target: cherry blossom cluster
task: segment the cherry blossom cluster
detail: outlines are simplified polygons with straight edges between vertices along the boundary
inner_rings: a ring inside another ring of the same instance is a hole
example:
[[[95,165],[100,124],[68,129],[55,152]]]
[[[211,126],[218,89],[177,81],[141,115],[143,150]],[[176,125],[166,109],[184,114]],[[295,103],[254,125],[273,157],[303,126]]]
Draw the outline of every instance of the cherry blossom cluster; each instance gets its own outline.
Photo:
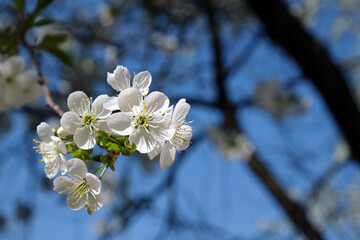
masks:
[[[13,108],[19,108],[32,102],[39,98],[42,94],[42,88],[38,82],[38,78],[34,71],[24,71],[25,63],[23,59],[17,56],[13,56],[0,62],[0,86],[1,84],[0,93],[0,112],[5,112]]]
[[[120,150],[135,147],[133,150],[148,155],[151,160],[160,154],[160,166],[163,170],[174,163],[176,151],[179,152],[188,149],[192,135],[192,128],[185,119],[190,109],[190,105],[183,98],[174,106],[169,105],[170,101],[164,93],[156,91],[149,93],[149,89],[152,79],[151,74],[147,71],[140,72],[131,80],[131,76],[127,68],[122,66],[117,66],[113,73],[108,73],[107,83],[118,92],[117,96],[100,95],[95,99],[89,97],[82,91],[73,92],[68,96],[67,103],[69,110],[63,114],[60,120],[61,128],[53,129],[46,123],[42,122],[37,128],[37,132],[41,141],[34,140],[36,151],[43,156],[40,161],[45,163],[44,169],[47,177],[51,179],[58,175],[59,170],[61,175],[54,180],[54,190],[61,194],[67,194],[67,203],[72,210],[78,210],[85,207],[90,215],[102,207],[103,201],[101,194],[101,180],[108,167],[113,168],[114,162],[120,154],[129,155]],[[73,150],[90,151],[97,145],[108,150],[108,154],[100,157],[101,165],[93,173],[89,173],[86,164],[89,159],[79,159]],[[99,177],[95,174],[102,169],[103,170]],[[72,158],[68,159],[72,154]]]

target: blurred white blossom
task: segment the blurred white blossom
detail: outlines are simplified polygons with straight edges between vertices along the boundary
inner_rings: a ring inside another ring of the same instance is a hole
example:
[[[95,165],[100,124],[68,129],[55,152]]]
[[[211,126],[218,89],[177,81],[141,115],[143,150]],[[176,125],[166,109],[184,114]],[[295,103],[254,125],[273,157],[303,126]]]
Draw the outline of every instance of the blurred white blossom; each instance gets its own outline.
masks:
[[[223,156],[228,160],[238,161],[241,160],[249,160],[255,149],[253,145],[247,140],[246,136],[236,131],[225,131],[221,129],[215,128],[211,128],[206,131]]]
[[[253,99],[253,103],[257,106],[269,112],[275,119],[281,120],[290,115],[300,114],[310,107],[310,103],[309,99],[305,98],[301,99],[289,91],[284,88],[277,80],[270,80],[268,81],[264,81],[259,83],[256,88],[254,94]]]
[[[42,88],[38,82],[38,78],[36,74],[32,71],[24,71],[25,63],[23,59],[17,56],[13,56],[0,63],[0,87],[1,85],[0,94],[0,111],[6,111],[12,108],[20,108],[34,101],[39,98],[42,94]]]

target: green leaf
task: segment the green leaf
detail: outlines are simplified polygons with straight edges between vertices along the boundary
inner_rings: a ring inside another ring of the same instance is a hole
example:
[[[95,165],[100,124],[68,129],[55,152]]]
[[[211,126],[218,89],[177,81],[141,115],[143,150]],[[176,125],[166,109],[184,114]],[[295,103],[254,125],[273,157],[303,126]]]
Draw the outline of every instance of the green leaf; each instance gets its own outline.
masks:
[[[34,10],[30,16],[30,19],[33,19],[37,16],[48,6],[53,2],[55,1],[53,0],[38,0],[37,4]]]
[[[22,14],[24,13],[25,5],[25,0],[12,0],[18,11]]]
[[[43,49],[53,55],[63,62],[65,64],[69,66],[72,66],[72,59],[70,55],[66,52],[58,48],[51,48],[47,49]]]
[[[65,33],[61,33],[57,34],[49,34],[44,36],[42,40],[38,45],[37,47],[40,48],[47,49],[56,48],[61,44],[65,42],[69,39],[69,35]]]
[[[44,18],[39,20],[38,20],[34,22],[32,26],[37,27],[46,25],[54,23],[55,21],[50,19]]]

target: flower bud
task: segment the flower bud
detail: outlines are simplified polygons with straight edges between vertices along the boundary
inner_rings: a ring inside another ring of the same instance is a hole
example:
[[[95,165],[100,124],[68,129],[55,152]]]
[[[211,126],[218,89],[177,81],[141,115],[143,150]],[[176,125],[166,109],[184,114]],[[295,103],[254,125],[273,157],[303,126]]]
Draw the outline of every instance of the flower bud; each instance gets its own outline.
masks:
[[[66,132],[62,126],[60,126],[57,131],[57,134],[60,138],[64,139],[68,136],[71,135],[70,133]]]

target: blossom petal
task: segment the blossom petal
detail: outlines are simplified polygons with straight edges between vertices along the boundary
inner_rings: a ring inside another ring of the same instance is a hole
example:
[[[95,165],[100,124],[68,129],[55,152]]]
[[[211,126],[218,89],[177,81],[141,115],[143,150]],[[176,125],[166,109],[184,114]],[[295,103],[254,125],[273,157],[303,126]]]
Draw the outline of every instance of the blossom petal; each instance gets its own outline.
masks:
[[[80,149],[90,149],[94,147],[96,143],[96,136],[95,132],[91,131],[91,128],[89,127],[83,127],[81,128],[76,130],[74,134],[74,141]]]
[[[23,59],[17,56],[12,56],[4,62],[1,69],[3,74],[3,75],[8,76],[15,75],[23,70],[25,66],[25,63]]]
[[[146,129],[141,128],[134,131],[129,137],[129,139],[131,143],[135,143],[138,151],[142,153],[147,153],[152,151],[156,146],[157,142],[152,135],[145,130]]]
[[[160,165],[161,169],[164,169],[171,166],[174,163],[176,151],[174,147],[172,146],[170,142],[166,142],[161,153],[160,158]]]
[[[104,108],[105,108],[112,111],[119,110],[120,110],[119,107],[117,100],[117,97],[109,97],[107,101],[103,104]]]
[[[73,193],[75,194],[70,193],[67,198],[67,201],[68,205],[71,209],[75,211],[79,210],[85,206],[85,202],[86,202],[85,196],[78,194]]]
[[[44,167],[45,175],[50,179],[54,177],[58,172],[60,168],[60,162],[61,160],[59,155],[55,155],[57,156],[51,159],[47,159],[46,164]]]
[[[109,99],[108,95],[104,94],[99,96],[94,100],[94,101],[92,105],[93,112],[97,115],[98,118],[104,118],[108,117],[111,113],[112,111],[108,109],[105,109],[103,105],[105,105],[103,104],[109,100]]]
[[[130,115],[126,113],[122,112],[118,113],[116,113],[110,116],[107,120],[107,125],[110,130],[120,135],[124,135],[123,136],[131,134],[133,132],[133,128],[131,126],[132,119]]]
[[[159,120],[155,119],[157,121],[152,121],[149,123],[150,131],[151,135],[157,140],[159,141],[163,141],[171,139],[174,135],[176,130],[174,126],[171,121],[167,118],[165,117],[158,121]]]
[[[16,86],[18,87],[22,90],[27,90],[32,88],[32,87],[37,85],[37,86],[41,88],[40,84],[38,83],[38,79],[39,79],[35,72],[34,72],[30,70],[28,71],[22,72],[16,75],[16,79],[15,80],[18,85]]]
[[[47,142],[47,143],[51,141],[51,136],[54,136],[53,131],[50,126],[46,123],[45,122],[41,122],[37,127],[37,133],[42,142]]]
[[[152,160],[161,152],[161,151],[163,147],[164,143],[163,142],[161,143],[156,144],[155,148],[151,151],[147,153],[147,154],[151,161]]]
[[[147,108],[146,113],[150,115],[154,115],[161,114],[165,113],[169,106],[169,100],[167,96],[163,93],[157,91],[150,93],[146,98],[145,96],[144,103]]]
[[[140,105],[142,101],[142,95],[140,91],[138,89],[134,88],[129,88],[127,89],[126,89],[120,93],[117,100],[118,102],[119,107],[122,112],[128,112],[132,110],[134,106],[140,106]]]
[[[86,165],[82,160],[77,158],[74,158],[69,160],[68,159],[67,164],[68,174],[72,177],[78,179],[83,179],[88,171]]]
[[[69,111],[67,112],[65,112],[61,118],[60,123],[61,125],[65,130],[66,131],[71,134],[74,134],[75,130],[82,125],[81,124],[81,123],[79,119],[78,120],[78,116],[75,112]]]
[[[107,125],[107,121],[104,120],[100,121],[102,120],[98,120],[98,125],[99,123],[98,128],[99,130],[106,131],[106,132],[109,131],[110,131],[110,130]]]
[[[172,120],[175,124],[177,127],[181,125],[182,125],[183,121],[184,122],[187,115],[190,109],[190,105],[188,103],[187,104],[185,99],[180,99],[178,103],[176,105],[173,112]]]
[[[94,213],[98,210],[103,206],[103,198],[101,194],[96,195],[92,193],[89,192],[88,195],[88,206],[86,206],[87,210],[87,211],[90,215]]]
[[[192,132],[192,128],[188,125],[181,125],[177,130],[174,137],[170,140],[174,146],[179,152],[188,148],[190,144],[190,139],[191,139],[193,134]]]
[[[57,131],[57,134],[60,138],[65,139],[68,135],[72,135],[66,131],[65,130],[62,126],[60,126]]]
[[[86,173],[86,179],[87,183],[94,194],[99,194],[101,190],[102,186],[102,184],[98,177],[91,173]]]
[[[60,171],[61,169],[61,174],[65,174],[67,171],[67,161],[66,157],[62,154],[59,154],[61,162],[61,167]]]
[[[139,89],[143,96],[144,96],[148,93],[150,84],[151,84],[152,78],[151,73],[147,71],[144,71],[137,74],[136,74],[133,80],[133,87]]]
[[[54,185],[54,190],[58,192],[60,194],[67,194],[73,190],[70,188],[74,186],[74,180],[66,176],[60,176],[55,179],[53,183]]]
[[[114,71],[113,73],[107,73],[107,82],[111,87],[117,91],[120,91],[125,90],[125,89],[130,87],[130,79],[131,77],[129,72],[127,68],[120,65],[118,65]]]
[[[68,153],[67,152],[65,144],[59,137],[51,136],[51,140],[55,145],[58,151],[59,149],[60,153],[64,154]]]
[[[89,105],[90,107],[90,101],[87,100],[89,99],[88,96],[82,91],[75,91],[68,96],[67,103],[68,107],[70,111],[78,112],[82,113],[85,109],[86,110]]]

